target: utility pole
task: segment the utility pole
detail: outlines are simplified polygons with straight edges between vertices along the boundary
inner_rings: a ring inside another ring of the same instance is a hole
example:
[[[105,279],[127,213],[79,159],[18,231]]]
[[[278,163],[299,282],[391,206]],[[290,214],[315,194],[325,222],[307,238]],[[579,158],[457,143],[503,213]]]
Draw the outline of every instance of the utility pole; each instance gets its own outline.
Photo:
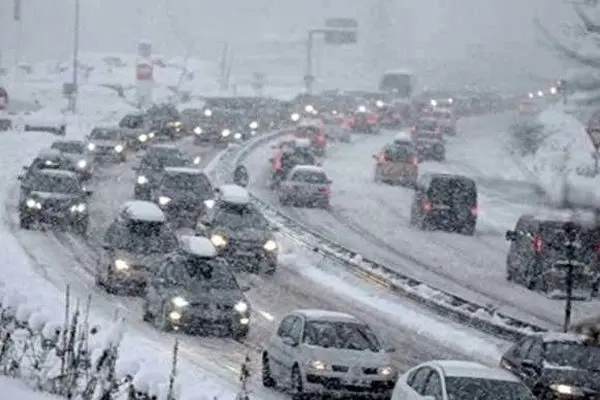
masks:
[[[72,58],[73,58],[72,73],[72,92],[69,98],[69,110],[73,113],[75,113],[77,109],[78,83],[79,52],[80,30],[80,0],[75,0],[74,17],[73,49]]]
[[[555,243],[557,248],[563,247],[566,251],[566,260],[556,263],[557,267],[566,269],[566,297],[564,315],[563,331],[567,332],[571,324],[571,320],[573,296],[573,292],[574,278],[581,275],[581,270],[584,266],[584,264],[576,260],[577,251],[581,248],[581,242],[579,242],[577,225],[572,222],[566,222],[563,227],[563,231],[565,235],[565,243]]]

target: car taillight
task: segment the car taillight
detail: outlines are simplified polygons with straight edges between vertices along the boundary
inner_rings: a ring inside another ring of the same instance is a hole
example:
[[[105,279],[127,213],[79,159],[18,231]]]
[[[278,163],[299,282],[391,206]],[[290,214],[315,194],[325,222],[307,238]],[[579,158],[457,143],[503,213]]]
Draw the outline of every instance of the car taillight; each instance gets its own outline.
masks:
[[[378,158],[378,162],[383,163],[387,162],[387,158],[385,154],[385,152],[384,154],[383,152],[379,154]]]
[[[536,254],[541,254],[543,251],[544,244],[543,242],[543,238],[539,235],[535,237],[533,242],[534,250]]]
[[[417,165],[419,164],[419,159],[417,155],[413,155],[411,158],[411,163],[416,166]]]
[[[479,212],[479,210],[477,206],[473,206],[471,209],[471,213],[473,216],[477,216]]]
[[[331,194],[331,190],[330,187],[326,186],[328,187],[323,187],[319,189],[320,192],[325,194],[329,196]]]
[[[430,202],[426,201],[423,201],[422,205],[423,211],[425,211],[427,212],[432,210],[432,206]]]
[[[416,126],[415,128],[414,126],[409,129],[409,130],[411,133],[415,133],[416,131]]]

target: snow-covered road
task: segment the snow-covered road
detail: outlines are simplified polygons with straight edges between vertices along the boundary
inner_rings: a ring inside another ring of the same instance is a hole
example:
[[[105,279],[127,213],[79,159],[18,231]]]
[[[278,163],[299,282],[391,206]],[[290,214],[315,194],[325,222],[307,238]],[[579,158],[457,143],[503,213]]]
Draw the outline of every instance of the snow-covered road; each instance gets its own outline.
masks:
[[[475,238],[441,232],[422,232],[409,227],[408,220],[413,193],[411,189],[373,183],[373,156],[392,136],[389,132],[378,136],[356,136],[353,144],[341,146],[331,152],[323,164],[333,180],[332,211],[291,208],[285,209],[291,216],[304,221],[324,235],[359,252],[365,256],[397,268],[400,272],[482,304],[494,304],[501,312],[552,328],[560,326],[563,316],[563,302],[549,299],[505,280],[505,262],[508,245],[504,238],[504,232],[512,227],[521,214],[541,209],[532,187],[528,184],[505,147],[504,135],[514,116],[507,113],[484,117],[466,118],[459,123],[460,133],[458,137],[449,139],[447,156],[448,160],[444,163],[424,162],[420,171],[454,172],[475,177],[479,184],[481,213]],[[257,174],[253,188],[258,197],[277,203],[266,186],[268,166],[266,161],[271,150],[267,146],[251,155],[247,162],[250,168]],[[597,310],[598,301],[575,304],[575,318]]]

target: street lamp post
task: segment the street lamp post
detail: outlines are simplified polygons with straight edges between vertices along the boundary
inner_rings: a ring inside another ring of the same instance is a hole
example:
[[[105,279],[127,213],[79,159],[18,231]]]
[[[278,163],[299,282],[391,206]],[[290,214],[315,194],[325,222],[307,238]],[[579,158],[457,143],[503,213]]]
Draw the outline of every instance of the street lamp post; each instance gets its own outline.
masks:
[[[565,280],[566,288],[565,292],[566,296],[564,315],[563,331],[568,332],[571,322],[573,295],[574,278],[578,273],[580,269],[584,267],[584,264],[576,260],[576,253],[581,247],[581,243],[579,240],[577,226],[572,222],[568,222],[563,225],[563,230],[565,234],[565,242],[562,244],[566,251],[566,260],[557,263],[555,266],[566,269],[566,276]]]
[[[79,52],[80,32],[80,0],[75,0],[74,17],[73,51],[72,56],[73,60],[72,69],[72,77],[71,88],[72,92],[69,97],[69,110],[73,113],[75,113],[77,109],[78,83]]]

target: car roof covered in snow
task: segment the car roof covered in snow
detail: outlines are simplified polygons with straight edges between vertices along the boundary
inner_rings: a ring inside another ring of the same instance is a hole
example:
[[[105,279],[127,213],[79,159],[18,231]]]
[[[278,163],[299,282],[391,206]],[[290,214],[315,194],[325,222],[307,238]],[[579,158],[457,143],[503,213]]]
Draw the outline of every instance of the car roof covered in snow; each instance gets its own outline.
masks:
[[[52,169],[48,168],[50,169],[40,169],[36,171],[35,170],[35,174],[38,174],[50,177],[68,177],[74,179],[79,179],[79,178],[78,174],[72,171],[66,170],[56,169]]]
[[[297,124],[298,127],[315,127],[319,128],[322,124],[322,121],[318,119],[301,119]]]
[[[244,204],[248,204],[250,201],[250,196],[247,190],[240,186],[232,184],[226,184],[228,185],[223,185],[218,188],[219,192],[219,197],[221,201],[228,203],[243,205]]]
[[[322,167],[311,165],[297,165],[293,167],[291,171],[298,172],[298,171],[307,172],[319,173],[326,174],[326,172]]]
[[[427,364],[436,366],[442,370],[445,376],[454,377],[461,377],[476,378],[490,380],[496,380],[514,382],[519,382],[518,378],[509,372],[497,367],[490,367],[476,362],[452,360],[435,360],[428,363]]]
[[[541,337],[544,343],[556,342],[575,343],[583,343],[587,341],[589,337],[583,334],[576,333],[572,332],[565,332],[567,333],[559,332],[544,332],[536,334],[537,336]]]
[[[309,147],[311,146],[311,142],[310,139],[306,138],[295,138],[290,141],[290,144],[296,147]]]
[[[301,309],[293,311],[294,313],[302,315],[309,321],[327,321],[344,322],[363,323],[358,318],[350,314],[339,312],[326,310],[312,309]]]
[[[195,175],[199,175],[203,174],[203,170],[197,168],[189,167],[164,167],[164,172],[168,174],[184,174]]]
[[[217,255],[217,251],[212,243],[209,239],[205,237],[193,236],[182,236],[180,239],[180,246],[182,251],[188,254],[199,257],[208,258],[212,258]]]
[[[402,131],[404,132],[402,132],[397,133],[394,137],[394,143],[408,143],[412,144],[413,142],[412,136],[410,133]]]
[[[37,153],[37,158],[45,158],[43,159],[50,158],[59,158],[63,157],[63,155],[59,150],[50,148],[45,148],[41,150],[40,150],[38,154]]]
[[[413,75],[412,71],[408,70],[410,69],[402,68],[398,68],[394,69],[389,69],[384,71],[383,73],[384,75],[395,74],[400,74]]]
[[[126,218],[137,221],[160,222],[166,222],[166,217],[162,210],[155,204],[149,201],[135,200],[130,200],[123,205],[121,214]]]

